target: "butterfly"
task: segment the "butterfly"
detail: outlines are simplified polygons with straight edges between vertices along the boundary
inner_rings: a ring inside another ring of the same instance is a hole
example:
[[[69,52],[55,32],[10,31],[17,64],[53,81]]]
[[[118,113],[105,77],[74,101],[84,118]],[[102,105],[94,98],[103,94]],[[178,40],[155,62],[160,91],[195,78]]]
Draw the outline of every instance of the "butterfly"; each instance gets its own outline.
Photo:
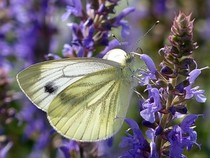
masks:
[[[65,137],[74,140],[92,142],[106,139],[113,136],[121,128],[128,109],[133,90],[137,86],[138,82],[134,77],[136,72],[142,63],[140,59],[132,54],[133,53],[128,54],[124,51],[120,49],[112,49],[102,59],[98,58],[81,58],[54,60],[47,61],[35,64],[29,67],[17,74],[17,81],[21,89],[32,103],[36,105],[40,109],[46,112],[49,122],[56,131]]]

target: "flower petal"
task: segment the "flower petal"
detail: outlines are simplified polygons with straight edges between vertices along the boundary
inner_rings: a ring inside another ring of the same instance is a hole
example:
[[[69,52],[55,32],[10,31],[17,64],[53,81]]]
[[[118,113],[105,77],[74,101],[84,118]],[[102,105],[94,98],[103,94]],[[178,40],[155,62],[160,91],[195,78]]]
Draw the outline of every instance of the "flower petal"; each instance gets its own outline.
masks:
[[[152,58],[145,54],[140,54],[140,58],[144,61],[149,70],[153,73],[156,73],[157,70],[155,64],[152,59]]]

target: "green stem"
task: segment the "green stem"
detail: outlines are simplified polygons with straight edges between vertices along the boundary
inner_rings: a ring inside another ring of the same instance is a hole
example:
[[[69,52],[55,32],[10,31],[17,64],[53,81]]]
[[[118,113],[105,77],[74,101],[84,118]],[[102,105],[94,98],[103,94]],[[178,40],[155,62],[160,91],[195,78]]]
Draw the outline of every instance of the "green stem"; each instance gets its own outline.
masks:
[[[161,158],[161,147],[163,146],[164,142],[164,141],[161,136],[162,135],[159,135],[156,140],[156,143],[157,151],[159,151],[159,155]],[[165,129],[170,118],[170,114],[163,114],[163,116],[161,120],[160,125],[163,129]],[[166,109],[168,109],[171,105],[173,99],[173,95],[171,94],[170,93],[166,103]]]

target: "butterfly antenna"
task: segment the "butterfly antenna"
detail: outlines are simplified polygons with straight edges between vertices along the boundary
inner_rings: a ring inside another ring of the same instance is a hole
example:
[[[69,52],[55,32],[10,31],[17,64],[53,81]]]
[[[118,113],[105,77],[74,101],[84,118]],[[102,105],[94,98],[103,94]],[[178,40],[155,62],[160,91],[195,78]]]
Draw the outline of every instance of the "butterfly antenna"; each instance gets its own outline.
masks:
[[[120,46],[122,46],[122,41],[121,41],[113,34],[111,34],[112,37],[118,41]]]
[[[144,37],[154,28],[160,23],[160,21],[156,21],[152,26],[143,36]],[[140,41],[140,40],[139,39],[139,41]]]
[[[161,21],[156,21],[146,33],[144,33],[144,35],[136,42],[137,46],[139,42],[140,43],[142,39],[146,36],[147,36],[148,33],[157,26],[160,22]],[[139,49],[140,49],[141,53],[143,52],[141,48],[136,48]],[[138,51],[137,49],[136,51]]]

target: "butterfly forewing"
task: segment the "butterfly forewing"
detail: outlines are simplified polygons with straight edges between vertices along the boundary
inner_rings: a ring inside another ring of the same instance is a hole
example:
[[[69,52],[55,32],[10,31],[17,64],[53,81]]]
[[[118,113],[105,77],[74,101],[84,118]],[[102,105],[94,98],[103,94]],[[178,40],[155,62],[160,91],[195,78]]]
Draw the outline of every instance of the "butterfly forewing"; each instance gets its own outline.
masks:
[[[39,108],[45,111],[47,111],[49,105],[56,96],[67,87],[78,80],[89,74],[115,66],[120,66],[113,62],[106,60],[106,63],[103,59],[87,58],[82,59],[69,59],[54,61],[49,61],[36,64],[24,70],[17,75],[17,80],[21,88],[28,98]]]
[[[119,130],[122,125],[124,118],[126,114],[130,99],[131,93],[131,86],[129,82],[122,80],[123,76],[123,73],[121,68],[112,67],[105,70],[94,72],[75,82],[66,88],[60,93],[57,95],[50,105],[48,111],[48,118],[52,126],[60,133],[66,137],[76,140],[83,141],[95,141],[104,139],[110,137]],[[130,94],[126,93],[128,95],[120,94],[123,93],[118,91],[123,91],[130,92]]]

